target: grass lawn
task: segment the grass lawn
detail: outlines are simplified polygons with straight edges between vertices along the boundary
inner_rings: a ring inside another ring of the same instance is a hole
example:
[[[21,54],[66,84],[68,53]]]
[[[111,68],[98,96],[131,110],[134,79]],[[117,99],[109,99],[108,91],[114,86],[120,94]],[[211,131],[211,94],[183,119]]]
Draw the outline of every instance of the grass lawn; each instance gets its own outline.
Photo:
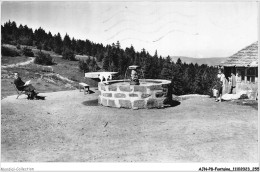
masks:
[[[31,101],[22,96],[18,99],[14,96],[7,97],[1,101],[2,111],[1,118],[2,122],[1,157],[2,162],[148,162],[195,163],[201,162],[208,163],[258,163],[258,111],[252,107],[229,103],[224,101],[220,103],[214,101],[214,98],[195,97],[186,99],[181,101],[180,105],[163,109],[144,109],[136,110],[120,108],[111,108],[98,105],[96,88],[91,88],[95,93],[85,95],[77,90],[40,94],[46,96],[46,100]]]
[[[9,56],[1,56],[1,65],[7,65],[14,64],[27,61],[28,59],[28,57],[22,56],[11,57]]]

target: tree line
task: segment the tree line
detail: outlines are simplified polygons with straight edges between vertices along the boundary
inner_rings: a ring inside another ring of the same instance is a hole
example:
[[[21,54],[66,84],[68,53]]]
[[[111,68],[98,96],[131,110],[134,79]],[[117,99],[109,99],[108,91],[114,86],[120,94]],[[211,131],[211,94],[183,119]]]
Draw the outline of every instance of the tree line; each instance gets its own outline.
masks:
[[[179,59],[175,62],[172,61],[170,56],[165,57],[159,56],[156,49],[154,55],[150,55],[144,48],[139,52],[135,50],[133,46],[122,49],[119,41],[110,45],[104,45],[101,43],[95,43],[87,39],[83,40],[72,38],[72,40],[68,34],[66,34],[63,39],[59,33],[53,35],[51,32],[47,32],[42,28],[35,29],[34,31],[26,25],[20,25],[18,28],[15,22],[8,21],[1,26],[1,38],[2,44],[35,46],[41,50],[52,51],[63,56],[63,58],[69,60],[76,60],[74,55],[85,55],[95,57],[84,60],[79,60],[79,69],[85,72],[98,71],[100,70],[105,71],[113,71],[118,72],[117,79],[123,79],[128,66],[133,65],[141,66],[145,78],[150,79],[165,79],[173,81],[171,85],[175,95],[192,94],[211,94],[211,90],[215,83],[216,82],[217,68],[212,66],[194,64],[192,63],[188,64],[184,63]]]

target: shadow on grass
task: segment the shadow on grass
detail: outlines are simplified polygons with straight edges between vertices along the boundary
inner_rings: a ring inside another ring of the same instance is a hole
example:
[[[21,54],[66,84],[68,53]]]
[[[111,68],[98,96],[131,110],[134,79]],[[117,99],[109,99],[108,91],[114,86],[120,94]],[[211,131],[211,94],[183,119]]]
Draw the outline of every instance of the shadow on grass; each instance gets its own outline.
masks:
[[[96,99],[92,100],[84,101],[82,104],[86,106],[98,106],[98,99]]]
[[[90,89],[88,94],[94,94],[95,92],[91,90]]]
[[[182,103],[176,100],[172,100],[164,103],[164,108],[175,107],[181,104]]]
[[[234,102],[238,105],[246,106],[249,106],[257,110],[258,110],[258,101],[254,100],[238,100]]]
[[[93,99],[95,100],[90,100],[82,102],[83,105],[88,106],[99,106],[98,101],[97,99]],[[167,104],[165,104],[164,108],[175,107],[181,104],[179,101],[176,101],[174,100],[170,102],[167,102]]]

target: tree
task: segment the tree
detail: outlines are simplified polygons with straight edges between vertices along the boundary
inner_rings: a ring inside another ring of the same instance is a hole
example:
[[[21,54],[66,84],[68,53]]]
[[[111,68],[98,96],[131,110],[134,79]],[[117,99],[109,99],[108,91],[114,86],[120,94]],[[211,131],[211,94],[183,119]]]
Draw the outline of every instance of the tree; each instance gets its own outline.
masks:
[[[41,49],[39,50],[43,49],[43,45],[46,40],[47,36],[46,32],[40,27],[41,28],[36,29],[34,33],[34,38],[36,42],[35,41],[35,45],[37,46],[37,49]]]
[[[182,76],[180,68],[182,67],[177,64],[174,64],[172,70],[173,70],[172,73],[172,83],[173,93],[177,95],[181,95],[184,94],[183,87]]]
[[[106,56],[103,58],[102,67],[103,69],[107,71],[109,70],[109,58],[110,57]]]
[[[22,51],[23,55],[29,57],[34,57],[34,53],[31,51],[33,50],[27,47],[24,47]]]
[[[171,61],[170,57],[168,56],[166,60],[164,61],[163,65],[163,69],[162,69],[160,74],[160,78],[168,80],[171,80],[172,78],[173,73]]]
[[[116,46],[117,49],[120,49],[121,48],[120,43],[121,42],[117,41]]]
[[[84,54],[89,55],[91,55],[92,45],[90,41],[88,40],[86,40],[85,42],[84,51],[83,49]]]
[[[65,36],[64,35],[63,46],[63,50],[66,49],[72,49],[71,46],[71,40],[69,36],[68,34],[67,36],[67,32]]]
[[[76,53],[82,55],[84,54],[85,44],[85,42],[81,40],[77,40],[76,43]]]
[[[62,58],[65,59],[72,61],[76,61],[75,56],[75,55],[72,50],[71,50],[67,48],[63,51],[62,56]]]
[[[34,63],[42,65],[52,65],[53,63],[53,58],[49,55],[51,54],[46,54],[40,51],[39,51],[36,56],[35,61],[34,59]]]
[[[77,44],[75,39],[74,38],[73,36],[71,43],[71,48],[74,53],[76,50],[76,44]]]
[[[62,40],[59,32],[57,35],[54,35],[54,52],[58,54],[61,54],[62,52]]]
[[[79,60],[79,69],[84,72],[84,73],[89,72],[89,67],[87,63],[85,63],[87,62],[83,60]]]

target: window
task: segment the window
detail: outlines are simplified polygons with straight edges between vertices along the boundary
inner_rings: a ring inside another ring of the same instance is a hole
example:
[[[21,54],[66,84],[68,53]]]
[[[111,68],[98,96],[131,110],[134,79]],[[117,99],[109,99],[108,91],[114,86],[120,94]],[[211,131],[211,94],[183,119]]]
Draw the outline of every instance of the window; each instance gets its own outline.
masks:
[[[236,74],[237,82],[241,82],[245,80],[245,68],[237,68]]]
[[[256,68],[248,68],[247,71],[247,82],[255,82],[256,74]]]

